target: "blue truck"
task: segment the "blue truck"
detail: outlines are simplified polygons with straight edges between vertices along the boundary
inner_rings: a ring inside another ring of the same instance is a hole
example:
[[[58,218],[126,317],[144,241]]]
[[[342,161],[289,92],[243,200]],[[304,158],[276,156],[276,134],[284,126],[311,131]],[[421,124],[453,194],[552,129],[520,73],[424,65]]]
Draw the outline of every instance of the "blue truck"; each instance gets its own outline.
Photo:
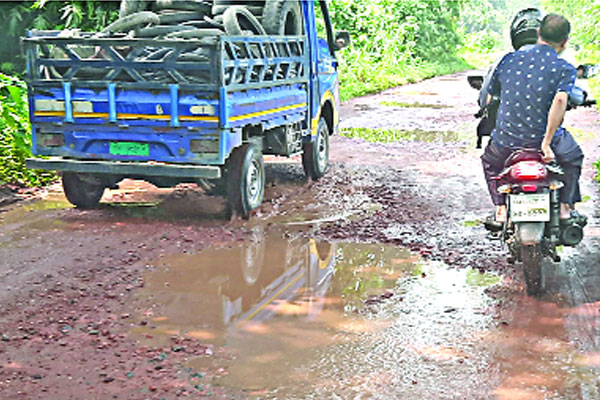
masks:
[[[316,180],[326,173],[329,161],[329,136],[336,132],[339,120],[339,85],[335,52],[350,40],[346,31],[334,34],[326,1],[298,0],[303,26],[299,35],[238,35],[220,34],[206,37],[149,39],[91,33],[67,34],[55,31],[31,31],[23,41],[27,59],[27,77],[34,157],[26,161],[29,168],[60,171],[67,200],[81,208],[97,207],[105,188],[115,188],[123,178],[143,179],[160,187],[170,187],[180,183],[200,183],[215,193],[227,195],[229,209],[245,218],[262,203],[265,184],[264,155],[293,156],[301,154],[306,177]]]

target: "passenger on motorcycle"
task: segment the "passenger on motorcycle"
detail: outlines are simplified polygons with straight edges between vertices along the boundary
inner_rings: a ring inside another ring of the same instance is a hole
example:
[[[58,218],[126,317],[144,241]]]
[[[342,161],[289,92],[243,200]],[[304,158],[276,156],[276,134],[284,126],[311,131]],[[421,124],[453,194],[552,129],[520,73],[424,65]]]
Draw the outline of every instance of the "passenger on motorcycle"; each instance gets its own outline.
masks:
[[[575,203],[581,201],[578,181],[583,160],[583,152],[570,133],[561,126],[567,107],[569,94],[573,89],[577,73],[575,67],[558,56],[564,50],[570,33],[570,24],[564,17],[554,14],[549,14],[542,20],[536,45],[510,53],[503,57],[492,75],[489,88],[490,95],[500,97],[500,102],[496,124],[482,158],[483,168],[492,200],[496,208],[495,218],[497,222],[504,222],[507,212],[504,195],[497,193],[496,181],[492,178],[500,174],[504,167],[504,162],[516,148],[531,148],[542,149],[546,163],[555,160],[564,168],[563,181],[565,185],[560,193],[561,209],[561,220],[570,218]]]
[[[516,14],[511,23],[510,29],[511,43],[515,51],[521,50],[528,50],[536,44],[538,39],[538,31],[540,27],[543,16],[541,11],[536,8],[529,8],[520,11]],[[493,74],[502,58],[499,58],[491,65],[483,81],[478,102],[480,107],[484,107],[490,102],[489,93],[489,87]]]

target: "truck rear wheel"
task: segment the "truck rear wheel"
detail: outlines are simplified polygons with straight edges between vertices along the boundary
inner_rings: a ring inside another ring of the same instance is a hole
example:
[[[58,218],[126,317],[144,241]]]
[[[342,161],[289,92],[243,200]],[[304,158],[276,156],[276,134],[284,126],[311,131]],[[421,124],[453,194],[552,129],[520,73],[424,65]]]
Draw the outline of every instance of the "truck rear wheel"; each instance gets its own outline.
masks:
[[[104,192],[105,186],[101,181],[101,180],[93,176],[74,173],[72,172],[64,172],[62,178],[63,188],[68,201],[78,208],[85,209],[93,208],[97,206]]]
[[[249,218],[251,211],[259,207],[263,201],[265,184],[265,177],[264,164],[262,154],[258,147],[252,144],[246,144],[234,149],[230,157],[228,168],[228,202],[231,212],[238,214],[245,219]]]
[[[302,161],[305,174],[307,177],[316,180],[320,179],[327,171],[329,164],[329,140],[330,132],[326,121],[324,117],[321,117],[317,129],[317,134],[313,142],[304,144],[303,149]]]

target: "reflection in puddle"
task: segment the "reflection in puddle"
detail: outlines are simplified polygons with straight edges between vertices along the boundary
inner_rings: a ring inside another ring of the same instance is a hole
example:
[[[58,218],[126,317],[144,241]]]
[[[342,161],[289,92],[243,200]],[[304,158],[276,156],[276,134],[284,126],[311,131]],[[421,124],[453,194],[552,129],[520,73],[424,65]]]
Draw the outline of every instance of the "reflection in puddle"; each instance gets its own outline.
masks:
[[[346,398],[360,394],[367,397],[414,396],[442,398],[455,393],[487,393],[490,384],[485,379],[465,385],[486,361],[485,355],[471,362],[468,355],[473,355],[474,339],[493,324],[492,318],[484,312],[490,301],[483,292],[485,286],[495,284],[501,278],[472,271],[449,270],[442,264],[425,263],[412,253],[399,248],[375,244],[338,244],[321,243],[301,237],[285,238],[265,236],[259,229],[249,243],[227,249],[210,249],[193,255],[185,254],[168,256],[157,261],[145,277],[145,288],[139,293],[136,303],[139,309],[136,327],[130,332],[132,337],[147,345],[165,345],[174,334],[224,347],[233,357],[203,357],[190,360],[189,367],[199,371],[208,368],[223,368],[227,373],[218,378],[218,383],[235,390],[257,391],[264,395],[285,398],[330,398],[335,395]],[[447,378],[463,375],[463,381],[454,383]],[[443,380],[445,385],[434,384],[437,378]]]
[[[49,230],[62,227],[65,225],[62,221],[48,217],[47,213],[37,213],[37,211],[51,211],[65,209],[73,207],[61,193],[53,192],[49,192],[41,199],[27,201],[22,205],[10,208],[4,212],[0,213],[0,225],[3,229],[0,232],[0,237],[4,236],[3,232],[9,232],[17,228],[26,226],[30,229],[45,230]]]

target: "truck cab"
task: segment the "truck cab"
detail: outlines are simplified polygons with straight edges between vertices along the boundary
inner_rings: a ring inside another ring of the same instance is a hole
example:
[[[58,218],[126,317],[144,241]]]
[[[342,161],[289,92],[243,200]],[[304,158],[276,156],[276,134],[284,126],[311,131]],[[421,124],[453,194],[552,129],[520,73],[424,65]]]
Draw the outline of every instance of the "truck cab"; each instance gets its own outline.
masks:
[[[182,183],[198,183],[212,192],[227,195],[229,209],[245,218],[262,203],[265,184],[264,155],[301,156],[305,173],[309,179],[320,179],[327,171],[329,160],[329,136],[336,132],[339,120],[339,84],[336,51],[350,39],[345,31],[334,35],[326,1],[298,0],[291,12],[301,13],[302,27],[291,34],[267,34],[259,28],[257,34],[212,31],[200,38],[137,38],[135,30],[117,33],[109,32],[30,31],[23,40],[27,58],[29,99],[33,138],[33,158],[27,161],[29,168],[60,171],[67,200],[81,208],[91,208],[97,205],[105,189],[114,187],[124,178],[143,179],[163,188]],[[232,19],[249,15],[242,6],[236,6]],[[265,0],[265,9],[271,3],[287,0]]]

